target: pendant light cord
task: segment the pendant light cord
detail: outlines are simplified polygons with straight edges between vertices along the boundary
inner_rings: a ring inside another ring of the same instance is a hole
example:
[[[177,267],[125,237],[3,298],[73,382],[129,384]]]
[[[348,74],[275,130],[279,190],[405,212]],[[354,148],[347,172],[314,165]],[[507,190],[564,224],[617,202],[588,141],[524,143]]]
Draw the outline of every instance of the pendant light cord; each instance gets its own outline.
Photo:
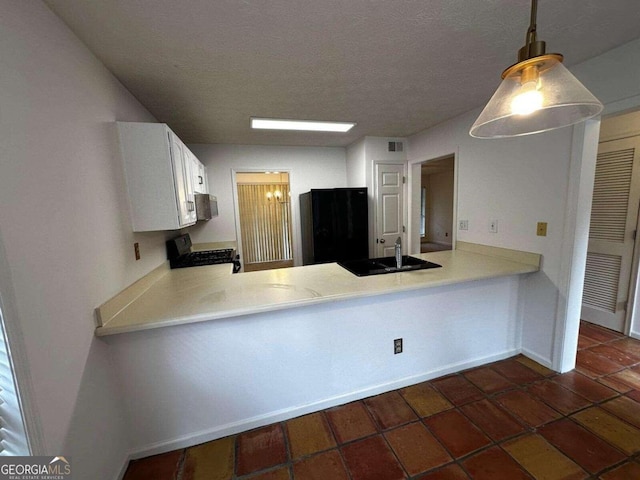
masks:
[[[526,36],[525,43],[527,51],[527,55],[530,56],[531,54],[530,48],[536,41],[537,31],[536,33],[537,27],[536,19],[537,17],[537,0],[532,0],[531,9],[531,13],[530,24]]]

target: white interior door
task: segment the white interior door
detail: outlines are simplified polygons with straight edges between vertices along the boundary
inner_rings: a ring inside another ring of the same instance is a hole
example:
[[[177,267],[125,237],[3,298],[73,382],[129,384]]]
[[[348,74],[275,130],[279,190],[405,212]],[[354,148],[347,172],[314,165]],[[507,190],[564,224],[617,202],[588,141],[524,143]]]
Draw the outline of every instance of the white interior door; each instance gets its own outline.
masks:
[[[597,158],[586,267],[582,309],[582,319],[620,332],[624,332],[635,239],[637,227],[640,196],[638,163],[640,159],[640,136],[600,143]]]
[[[401,236],[404,244],[403,228],[404,210],[404,195],[403,190],[404,164],[388,164],[378,163],[376,169],[376,257],[394,256],[396,239]],[[407,249],[403,244],[403,252]]]

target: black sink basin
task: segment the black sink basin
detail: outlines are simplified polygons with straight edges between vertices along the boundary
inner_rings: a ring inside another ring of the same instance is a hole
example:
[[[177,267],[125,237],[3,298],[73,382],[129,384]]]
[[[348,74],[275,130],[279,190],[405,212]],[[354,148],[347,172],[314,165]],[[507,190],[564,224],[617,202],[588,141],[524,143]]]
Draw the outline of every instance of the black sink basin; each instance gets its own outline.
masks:
[[[405,255],[402,258],[402,266],[397,269],[395,257],[383,257],[371,259],[340,261],[338,264],[352,273],[358,276],[365,276],[401,272],[442,267],[440,265],[424,260]]]

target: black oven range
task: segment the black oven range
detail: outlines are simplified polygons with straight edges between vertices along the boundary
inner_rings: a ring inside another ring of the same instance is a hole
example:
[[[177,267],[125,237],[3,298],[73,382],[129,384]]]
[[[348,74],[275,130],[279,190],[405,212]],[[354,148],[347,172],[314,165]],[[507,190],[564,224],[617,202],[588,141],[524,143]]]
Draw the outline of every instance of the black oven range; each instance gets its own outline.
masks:
[[[233,273],[239,272],[241,268],[240,260],[235,249],[230,248],[199,251],[192,251],[192,243],[188,233],[179,236],[166,242],[168,260],[169,258],[171,268],[182,268],[227,263],[233,263]]]

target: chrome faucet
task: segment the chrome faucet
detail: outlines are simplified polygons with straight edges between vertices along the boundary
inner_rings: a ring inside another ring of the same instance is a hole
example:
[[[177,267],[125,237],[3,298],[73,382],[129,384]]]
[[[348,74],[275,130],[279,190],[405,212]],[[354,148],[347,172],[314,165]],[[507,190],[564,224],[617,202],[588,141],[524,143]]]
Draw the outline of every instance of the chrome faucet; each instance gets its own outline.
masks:
[[[398,269],[402,267],[402,260],[401,241],[401,237],[398,237],[395,243],[395,254],[396,266]]]

